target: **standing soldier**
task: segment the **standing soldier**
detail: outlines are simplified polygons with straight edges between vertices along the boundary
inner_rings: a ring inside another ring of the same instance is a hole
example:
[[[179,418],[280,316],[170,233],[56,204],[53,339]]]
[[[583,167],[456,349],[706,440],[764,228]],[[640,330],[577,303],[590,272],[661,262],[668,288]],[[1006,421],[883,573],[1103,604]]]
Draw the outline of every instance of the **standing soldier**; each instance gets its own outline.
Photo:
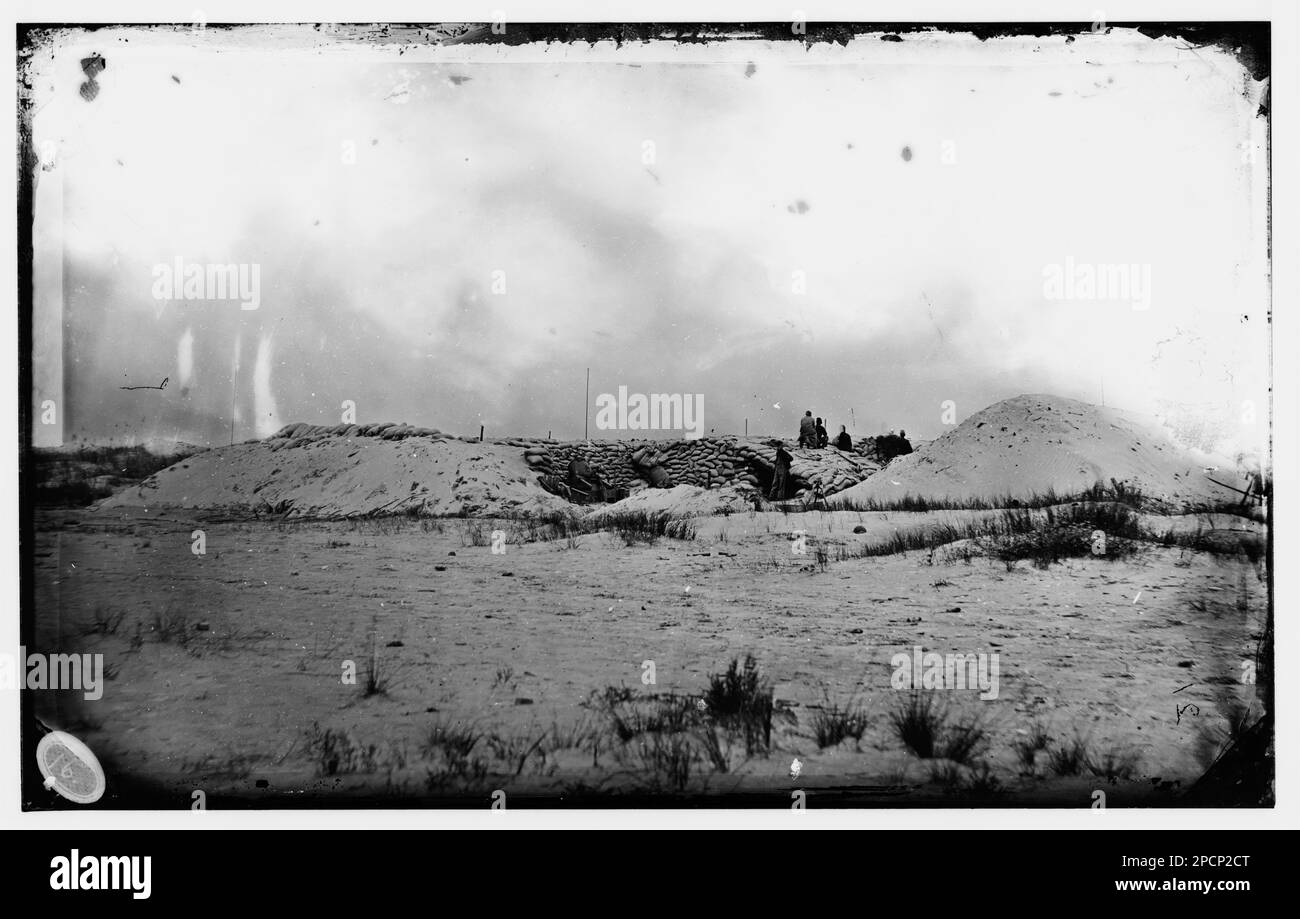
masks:
[[[772,485],[768,495],[771,500],[781,501],[786,499],[788,488],[790,469],[793,458],[784,447],[784,443],[778,442],[774,467],[774,475]]]

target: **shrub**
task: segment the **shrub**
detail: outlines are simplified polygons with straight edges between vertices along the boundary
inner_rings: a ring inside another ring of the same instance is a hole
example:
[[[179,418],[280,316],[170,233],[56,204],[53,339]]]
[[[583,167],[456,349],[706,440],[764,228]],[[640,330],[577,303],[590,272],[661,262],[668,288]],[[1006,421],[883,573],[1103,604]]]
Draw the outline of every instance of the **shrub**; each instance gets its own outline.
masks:
[[[914,691],[890,715],[891,722],[900,741],[922,759],[932,758],[943,721],[943,707],[931,694]]]
[[[753,654],[747,654],[742,664],[734,657],[725,673],[710,675],[710,685],[703,698],[711,717],[725,728],[736,731],[744,736],[747,754],[752,755],[758,751],[766,753],[770,748],[773,711],[773,689],[769,682],[760,675]]]
[[[388,690],[390,681],[380,651],[377,631],[372,631],[371,635],[372,641],[371,651],[367,659],[367,663],[363,686],[363,692],[366,697],[386,694]]]
[[[635,747],[643,772],[648,775],[649,785],[656,790],[666,789],[680,793],[686,789],[689,783],[693,766],[699,761],[700,755],[688,738],[678,733],[663,734],[653,733],[642,736]]]
[[[890,714],[890,720],[900,741],[920,758],[927,759],[933,758],[950,760],[956,763],[966,764],[985,747],[987,732],[978,714],[968,715],[952,722],[948,706],[931,693],[914,691]]]
[[[1035,771],[1038,752],[1047,749],[1050,742],[1050,738],[1044,726],[1035,723],[1029,730],[1028,735],[1017,738],[1013,745],[1022,768],[1022,774],[1031,775]]]
[[[845,739],[851,737],[855,742],[860,741],[867,728],[868,718],[865,709],[850,699],[842,705],[832,701],[827,696],[821,709],[814,714],[813,725],[814,736],[819,749],[837,745]]]
[[[192,637],[188,615],[169,605],[164,610],[154,613],[151,625],[151,631],[160,643],[166,643],[173,642],[183,649],[188,649]]]
[[[126,610],[113,611],[102,607],[95,607],[92,621],[82,626],[81,631],[82,635],[112,635],[116,634],[126,615]]]
[[[1049,749],[1049,763],[1052,770],[1057,776],[1074,776],[1082,774],[1087,767],[1088,761],[1088,754],[1087,743],[1083,738],[1076,734],[1074,738],[1066,743]]]
[[[360,773],[372,773],[383,767],[400,770],[405,764],[405,752],[389,745],[362,744],[349,732],[332,729],[321,729],[318,723],[314,723],[306,733],[307,756],[315,763],[317,772],[320,776],[331,776]]]
[[[1105,779],[1114,786],[1119,780],[1130,780],[1136,773],[1140,757],[1135,751],[1127,750],[1122,751],[1113,749],[1107,751],[1098,758],[1086,758],[1086,768],[1094,775]]]
[[[594,529],[611,530],[619,535],[629,547],[639,543],[652,544],[662,537],[689,541],[696,537],[696,529],[689,519],[677,519],[667,511],[653,512],[637,511],[601,515],[594,523]]]
[[[935,750],[936,756],[966,765],[985,748],[987,732],[978,715],[967,715],[961,720],[946,727]]]
[[[452,759],[459,761],[467,760],[475,748],[484,738],[484,733],[472,724],[460,722],[451,722],[439,720],[434,722],[428,729],[421,747],[422,753],[427,756],[431,756],[441,750]]]

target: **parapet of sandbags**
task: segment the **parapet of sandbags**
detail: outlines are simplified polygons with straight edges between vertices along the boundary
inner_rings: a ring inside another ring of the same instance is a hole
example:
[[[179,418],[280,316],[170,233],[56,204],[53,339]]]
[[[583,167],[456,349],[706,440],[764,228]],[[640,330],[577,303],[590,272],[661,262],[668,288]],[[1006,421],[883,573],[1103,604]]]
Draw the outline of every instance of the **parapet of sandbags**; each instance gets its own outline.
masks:
[[[731,437],[671,441],[603,441],[531,444],[525,449],[524,459],[538,474],[563,477],[572,459],[583,459],[610,486],[634,489],[648,484],[659,487],[682,484],[705,488],[746,487],[764,490],[771,485],[776,449],[762,440]],[[825,496],[856,484],[880,468],[877,464],[856,454],[830,450],[795,449],[791,472],[795,495],[815,489]]]
[[[724,487],[766,489],[770,486],[774,469],[776,448],[763,439],[726,436],[672,441],[589,441],[561,442],[544,438],[512,437],[487,441],[519,448],[531,470],[541,476],[564,478],[573,459],[585,460],[607,487],[632,491],[649,486],[666,487],[683,484],[709,489]],[[814,490],[827,496],[856,484],[881,467],[870,458],[829,448],[817,450],[789,447],[794,459],[791,466],[792,494],[798,496]],[[325,425],[298,423],[287,425],[271,438],[272,449],[290,449],[327,437],[367,437],[393,441],[416,437],[478,444],[478,437],[452,434],[404,423],[384,423]]]

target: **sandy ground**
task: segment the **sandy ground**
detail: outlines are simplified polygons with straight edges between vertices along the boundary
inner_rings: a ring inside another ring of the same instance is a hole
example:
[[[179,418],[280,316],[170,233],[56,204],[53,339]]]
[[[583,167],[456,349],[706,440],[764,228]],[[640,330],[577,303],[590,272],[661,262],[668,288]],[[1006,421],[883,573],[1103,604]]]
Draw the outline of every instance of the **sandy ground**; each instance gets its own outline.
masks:
[[[58,512],[40,512],[37,543],[37,638],[41,650],[102,652],[116,673],[99,702],[46,693],[46,723],[74,731],[101,756],[118,787],[140,786],[185,808],[195,788],[218,800],[281,802],[312,796],[383,796],[392,803],[446,798],[481,807],[496,788],[515,796],[666,791],[630,748],[603,734],[608,719],[583,703],[607,687],[698,695],[731,659],[751,651],[774,686],[778,710],[772,753],[750,757],[732,744],[724,773],[695,763],[685,790],[713,795],[749,792],[787,807],[790,791],[894,806],[979,796],[936,779],[937,764],[908,753],[891,726],[890,715],[907,695],[891,688],[892,656],[920,644],[926,651],[999,654],[999,697],[982,703],[974,690],[949,692],[952,713],[978,714],[988,731],[985,761],[1001,790],[994,804],[1089,806],[1098,787],[1119,803],[1170,804],[1205,769],[1207,747],[1222,739],[1229,700],[1250,701],[1255,687],[1241,684],[1241,661],[1252,660],[1266,608],[1265,582],[1248,561],[1154,546],[1128,560],[1080,559],[1040,569],[985,560],[931,565],[926,552],[835,561],[833,552],[933,518],[923,514],[747,513],[700,519],[696,538],[629,547],[613,532],[528,543],[507,523],[503,554],[492,552],[490,521],[459,519],[273,523],[200,521],[138,512]],[[1040,752],[1033,775],[1024,775],[1012,746],[1038,723],[1059,743],[1079,734],[1098,759],[1109,752],[1137,757],[1128,779],[1056,776]],[[819,706],[853,697],[868,710],[865,735],[819,750],[811,729]],[[481,733],[472,753],[482,761],[466,776],[421,742],[434,724],[468,726]],[[343,745],[352,766],[324,767],[319,739],[326,730]],[[125,612],[114,634],[82,634],[97,612]],[[367,696],[361,684],[376,648],[387,691]],[[184,620],[184,638],[162,636],[158,617]],[[341,675],[347,660],[358,666],[358,683],[347,686]],[[206,555],[191,552],[194,529],[205,530]],[[795,555],[794,530],[808,533],[807,554]],[[654,661],[655,685],[642,684],[644,661]],[[831,550],[831,561],[817,564],[818,546]]]

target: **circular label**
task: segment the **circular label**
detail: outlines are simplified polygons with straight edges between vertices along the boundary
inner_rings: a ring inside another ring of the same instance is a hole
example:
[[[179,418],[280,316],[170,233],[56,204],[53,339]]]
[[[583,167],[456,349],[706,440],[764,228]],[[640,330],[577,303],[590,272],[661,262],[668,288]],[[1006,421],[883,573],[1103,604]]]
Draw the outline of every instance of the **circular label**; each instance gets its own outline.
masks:
[[[54,790],[67,799],[80,804],[90,804],[100,799],[106,789],[106,782],[103,770],[96,757],[84,743],[67,733],[56,731],[43,737],[38,743],[36,755],[40,771],[45,778],[44,787]]]

